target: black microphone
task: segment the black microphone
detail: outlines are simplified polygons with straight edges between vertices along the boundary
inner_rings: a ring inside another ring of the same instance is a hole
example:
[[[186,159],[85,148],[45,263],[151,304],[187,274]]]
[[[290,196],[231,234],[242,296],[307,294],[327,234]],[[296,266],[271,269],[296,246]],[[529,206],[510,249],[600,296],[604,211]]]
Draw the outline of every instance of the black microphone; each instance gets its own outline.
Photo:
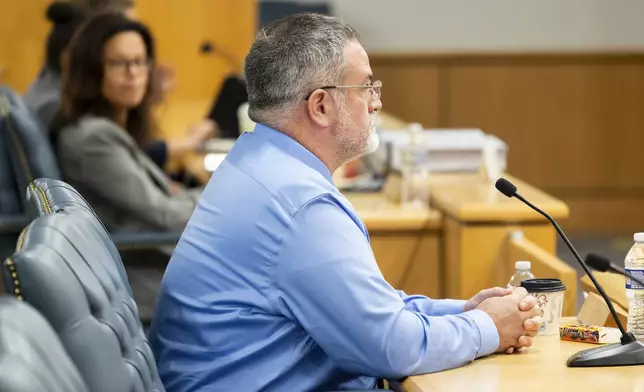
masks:
[[[629,273],[623,268],[611,262],[606,258],[600,255],[594,253],[590,253],[585,257],[585,262],[592,268],[598,271],[603,272],[613,272],[622,275],[631,280],[644,287],[644,281],[636,277]]]
[[[637,341],[635,337],[632,333],[628,333],[618,318],[613,305],[603,288],[598,282],[591,271],[567,237],[556,221],[548,214],[531,203],[518,193],[517,187],[508,180],[504,178],[499,178],[495,185],[496,189],[506,196],[510,198],[514,197],[521,201],[529,207],[545,217],[553,226],[563,240],[592,282],[595,287],[606,303],[614,320],[622,335],[619,343],[607,345],[591,349],[581,351],[574,354],[567,360],[567,365],[571,367],[591,367],[639,365],[644,364],[644,344]]]

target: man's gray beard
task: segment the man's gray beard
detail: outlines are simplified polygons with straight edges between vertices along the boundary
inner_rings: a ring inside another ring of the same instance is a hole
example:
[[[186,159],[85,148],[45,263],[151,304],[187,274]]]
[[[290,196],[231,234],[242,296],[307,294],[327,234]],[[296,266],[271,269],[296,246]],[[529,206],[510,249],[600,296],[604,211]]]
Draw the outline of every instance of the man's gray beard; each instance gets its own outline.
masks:
[[[368,131],[363,129],[359,131],[360,139],[353,137],[344,140],[342,147],[343,151],[343,157],[346,162],[361,157],[366,154],[372,153],[378,148],[380,140],[375,125],[375,117],[372,115],[370,119],[370,123]],[[346,110],[341,113],[340,135],[350,135],[351,131],[355,132],[358,127]]]
[[[370,154],[374,152],[378,149],[380,142],[379,136],[377,132],[377,130],[374,124],[373,123],[374,121],[372,116],[370,132],[365,149],[364,155],[365,154]]]

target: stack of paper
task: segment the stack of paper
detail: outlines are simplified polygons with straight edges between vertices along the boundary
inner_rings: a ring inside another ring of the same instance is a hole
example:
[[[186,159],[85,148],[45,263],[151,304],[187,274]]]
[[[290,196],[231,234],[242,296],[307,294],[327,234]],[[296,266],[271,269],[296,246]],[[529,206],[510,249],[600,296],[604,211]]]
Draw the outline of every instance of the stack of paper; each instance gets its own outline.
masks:
[[[492,135],[488,135],[479,129],[433,129],[424,131],[422,135],[422,141],[428,152],[428,163],[430,172],[478,172],[486,165],[494,164],[498,170],[504,171],[507,164],[507,146],[504,142]],[[381,146],[376,154],[379,160],[385,159],[387,144],[391,144],[390,152],[391,168],[400,171],[402,163],[402,148],[409,143],[409,135],[406,131],[397,130],[395,131],[381,131],[380,135],[381,141]]]

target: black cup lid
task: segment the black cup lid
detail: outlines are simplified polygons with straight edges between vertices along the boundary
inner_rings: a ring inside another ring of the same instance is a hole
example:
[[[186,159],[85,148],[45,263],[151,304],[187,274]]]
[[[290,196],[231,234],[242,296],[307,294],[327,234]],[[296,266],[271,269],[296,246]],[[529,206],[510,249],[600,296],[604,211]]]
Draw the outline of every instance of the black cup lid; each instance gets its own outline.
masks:
[[[560,279],[528,279],[521,282],[521,286],[525,288],[529,292],[553,292],[562,291],[566,289],[566,287]]]

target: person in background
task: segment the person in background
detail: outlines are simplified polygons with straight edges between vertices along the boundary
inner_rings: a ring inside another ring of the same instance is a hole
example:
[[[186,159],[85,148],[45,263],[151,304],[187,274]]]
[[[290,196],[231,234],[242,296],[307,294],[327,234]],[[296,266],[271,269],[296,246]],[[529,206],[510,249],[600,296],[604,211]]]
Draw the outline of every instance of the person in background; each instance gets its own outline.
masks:
[[[60,106],[60,87],[64,58],[63,54],[74,34],[85,18],[80,8],[70,3],[54,2],[47,9],[46,14],[47,18],[53,25],[48,35],[46,43],[45,64],[37,78],[31,85],[23,98],[26,105],[39,119],[45,128],[49,127]]]
[[[136,13],[133,0],[79,0],[74,2],[54,1],[47,9],[47,17],[53,24],[46,43],[46,62],[42,70],[30,87],[24,97],[25,103],[39,119],[45,130],[49,130],[56,114],[60,107],[61,75],[66,59],[65,53],[72,38],[77,29],[90,17],[104,13],[121,13],[132,19],[136,17]],[[142,147],[154,162],[163,169],[168,161],[199,149],[204,141],[217,135],[216,122],[209,120],[205,120],[190,127],[185,137],[178,137],[167,139],[151,139]],[[166,67],[157,67],[153,76],[152,89],[152,98],[153,106],[159,104],[168,90],[172,87],[171,77],[172,71]],[[197,187],[199,185],[190,181],[181,174],[173,178]]]
[[[213,174],[177,246],[164,275],[150,331],[150,341],[158,363],[159,373],[168,392],[215,390],[256,391],[324,391],[374,388],[378,378],[395,379],[462,366],[475,359],[497,352],[506,353],[531,345],[541,323],[535,299],[523,289],[488,288],[468,300],[438,300],[397,291],[385,280],[374,257],[366,227],[350,203],[333,184],[332,175],[338,167],[378,147],[373,115],[381,108],[381,83],[373,78],[369,60],[355,30],[340,19],[314,14],[299,14],[273,23],[259,33],[244,62],[251,119],[257,123],[253,132],[244,133]]]
[[[210,119],[206,119],[188,127],[185,136],[162,139],[157,138],[149,141],[143,148],[153,161],[161,168],[165,168],[168,162],[181,157],[187,153],[198,151],[202,144],[207,140],[217,136],[218,130],[216,121]],[[153,108],[162,104],[168,93],[175,88],[174,77],[174,71],[167,65],[157,63],[152,78],[152,87],[151,100]],[[77,0],[86,8],[89,15],[93,15],[108,12],[121,12],[131,19],[138,19],[134,0]],[[186,173],[177,173],[172,179],[195,186],[199,185],[185,177]]]
[[[147,143],[154,129],[151,107],[151,76],[154,72],[155,54],[153,40],[146,26],[119,13],[106,13],[92,18],[79,31],[70,46],[68,64],[63,74],[62,100],[61,109],[53,130],[56,149],[64,179],[77,188],[86,197],[110,230],[182,230],[195,208],[199,190],[188,190],[172,182],[139,147]]]

